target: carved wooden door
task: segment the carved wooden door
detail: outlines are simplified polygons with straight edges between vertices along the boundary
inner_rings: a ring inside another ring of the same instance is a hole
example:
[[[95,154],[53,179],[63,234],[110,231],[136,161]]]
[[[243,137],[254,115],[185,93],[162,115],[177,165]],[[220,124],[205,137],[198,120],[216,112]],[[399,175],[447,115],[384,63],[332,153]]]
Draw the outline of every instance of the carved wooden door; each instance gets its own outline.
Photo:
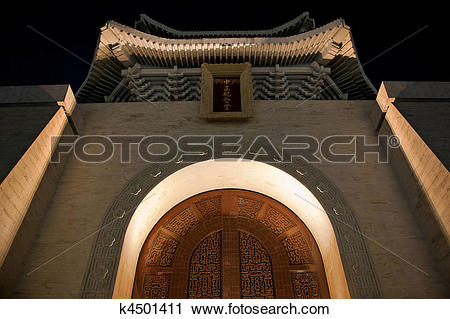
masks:
[[[150,233],[142,248],[137,267],[133,292],[133,298],[330,298],[321,256],[314,240],[309,231],[293,212],[280,203],[266,196],[250,191],[227,189],[202,193],[184,201],[173,208],[161,219]]]

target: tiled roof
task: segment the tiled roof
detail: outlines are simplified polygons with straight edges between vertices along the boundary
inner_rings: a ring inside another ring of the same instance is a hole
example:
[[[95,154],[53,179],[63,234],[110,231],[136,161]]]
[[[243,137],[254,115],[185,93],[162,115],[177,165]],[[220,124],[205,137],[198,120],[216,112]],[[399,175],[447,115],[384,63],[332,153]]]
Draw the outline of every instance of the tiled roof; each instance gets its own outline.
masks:
[[[365,75],[357,56],[350,29],[341,18],[326,25],[301,33],[285,37],[245,37],[182,39],[163,38],[128,27],[110,20],[101,30],[94,59],[88,76],[77,94],[78,102],[103,102],[105,97],[109,95],[121,80],[121,70],[131,67],[137,63],[151,66],[168,68],[176,66],[180,68],[200,67],[202,63],[236,63],[249,62],[254,66],[284,66],[309,64],[315,61],[324,66],[331,69],[330,77],[344,94],[348,94],[349,99],[374,99],[376,90]]]

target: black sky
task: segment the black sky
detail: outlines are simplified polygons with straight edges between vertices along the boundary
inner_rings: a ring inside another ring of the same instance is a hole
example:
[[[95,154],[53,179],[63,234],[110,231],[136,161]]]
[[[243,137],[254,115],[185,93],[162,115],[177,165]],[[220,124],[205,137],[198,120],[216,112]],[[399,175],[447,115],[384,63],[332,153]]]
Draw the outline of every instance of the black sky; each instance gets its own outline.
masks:
[[[335,19],[342,17],[351,28],[360,60],[368,76],[377,89],[382,80],[409,80],[450,81],[448,64],[447,35],[448,31],[446,9],[441,5],[423,1],[419,6],[412,1],[401,6],[392,1],[363,2],[335,1],[331,2],[299,1],[293,3],[278,1],[249,3],[242,1],[177,2],[169,1],[143,1],[139,2],[125,1],[94,1],[88,2],[41,2],[27,3],[17,2],[1,12],[1,44],[0,56],[2,63],[0,85],[62,84],[69,83],[75,91],[86,77],[93,55],[100,28],[110,19],[132,27],[140,13],[145,13],[159,22],[180,30],[249,30],[273,28],[294,18],[307,10],[318,26],[328,23]],[[76,57],[30,29],[35,29],[73,53]]]

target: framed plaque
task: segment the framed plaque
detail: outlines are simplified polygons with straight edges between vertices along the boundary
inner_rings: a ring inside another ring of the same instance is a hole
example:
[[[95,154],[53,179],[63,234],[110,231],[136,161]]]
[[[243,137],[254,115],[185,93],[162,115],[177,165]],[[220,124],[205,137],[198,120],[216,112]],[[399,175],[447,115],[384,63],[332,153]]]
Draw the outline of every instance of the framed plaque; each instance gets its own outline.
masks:
[[[205,64],[202,65],[202,91],[200,111],[199,117],[209,120],[245,120],[253,115],[253,89],[251,73],[251,63],[233,64]]]

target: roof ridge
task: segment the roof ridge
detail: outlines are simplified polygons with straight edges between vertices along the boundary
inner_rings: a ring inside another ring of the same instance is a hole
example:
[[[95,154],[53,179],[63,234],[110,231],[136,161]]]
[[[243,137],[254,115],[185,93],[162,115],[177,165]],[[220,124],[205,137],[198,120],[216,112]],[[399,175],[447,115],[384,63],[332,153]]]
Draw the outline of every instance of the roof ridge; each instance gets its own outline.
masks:
[[[265,37],[276,36],[280,33],[301,33],[315,28],[315,20],[309,17],[309,12],[306,11],[296,17],[278,26],[269,29],[257,30],[193,30],[189,31],[177,30],[157,21],[145,14],[140,14],[140,19],[135,22],[135,29],[152,34],[157,32],[156,36],[161,36],[158,34],[163,34],[171,38],[181,38],[186,37],[190,38],[198,36],[201,37],[208,37],[215,36],[226,37],[231,35],[231,37],[242,36],[246,37],[250,34],[256,34]]]

